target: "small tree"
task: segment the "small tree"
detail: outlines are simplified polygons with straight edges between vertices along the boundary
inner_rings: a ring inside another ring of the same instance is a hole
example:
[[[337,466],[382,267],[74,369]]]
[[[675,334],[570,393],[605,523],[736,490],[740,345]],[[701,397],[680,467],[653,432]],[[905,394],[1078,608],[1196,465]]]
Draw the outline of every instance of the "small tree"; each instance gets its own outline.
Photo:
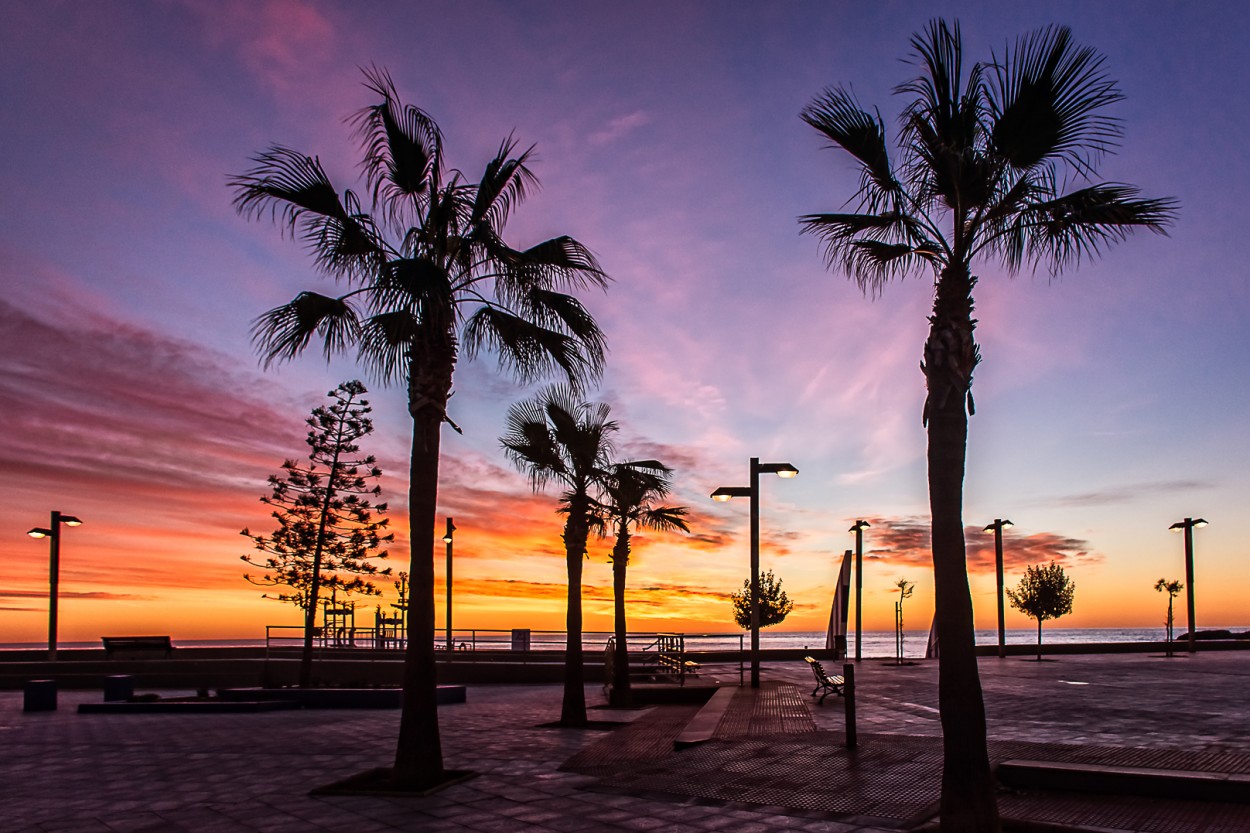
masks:
[[[1168,581],[1161,577],[1155,584],[1156,591],[1168,593],[1168,604],[1167,617],[1165,622],[1167,647],[1166,652],[1168,657],[1173,657],[1173,603],[1175,598],[1185,586],[1178,580]]]
[[[329,392],[334,404],[316,408],[308,420],[309,464],[303,465],[291,459],[282,463],[283,474],[269,476],[270,494],[259,499],[273,509],[272,516],[279,525],[269,536],[254,535],[245,527],[240,533],[251,539],[266,556],[243,555],[240,559],[265,571],[259,578],[245,573],[244,578],[257,585],[287,588],[273,598],[296,605],[305,612],[304,643],[300,674],[301,688],[311,684],[312,646],[319,592],[325,588],[333,594],[381,595],[368,578],[375,575],[390,575],[390,568],[380,570],[373,560],[387,558],[387,551],[377,551],[381,543],[393,541],[393,534],[383,534],[389,519],[373,517],[387,512],[386,504],[372,505],[368,497],[380,494],[380,485],[369,485],[383,475],[373,456],[359,457],[357,441],[373,431],[368,401],[359,397],[367,391],[359,381],[350,381]]]
[[[793,604],[782,588],[782,581],[775,576],[771,569],[759,576],[759,624],[761,628],[781,623],[793,609]],[[751,629],[751,581],[748,577],[744,582],[742,591],[733,593],[731,597],[734,611],[734,620],[742,629]]]
[[[915,585],[904,578],[900,578],[894,585],[899,591],[899,600],[895,603],[896,625],[896,664],[902,665],[904,655],[903,604],[904,600],[912,596],[914,591]]]
[[[1027,566],[1025,574],[1015,590],[1007,589],[1007,594],[1014,608],[1037,620],[1038,626],[1038,643],[1037,660],[1041,662],[1042,622],[1048,619],[1055,619],[1072,612],[1075,584],[1066,575],[1062,567],[1053,562],[1048,566]]]

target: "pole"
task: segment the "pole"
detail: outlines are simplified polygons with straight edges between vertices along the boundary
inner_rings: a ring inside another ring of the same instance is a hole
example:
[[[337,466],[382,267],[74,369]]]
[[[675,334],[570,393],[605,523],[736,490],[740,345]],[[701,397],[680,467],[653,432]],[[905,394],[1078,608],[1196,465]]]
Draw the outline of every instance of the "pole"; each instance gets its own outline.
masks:
[[[448,652],[454,649],[453,637],[452,616],[453,570],[453,532],[455,528],[452,517],[447,517],[445,541],[446,545],[446,641]]]
[[[846,735],[846,748],[853,749],[857,747],[856,705],[855,684],[855,665],[847,663],[843,666],[845,723]]]
[[[1186,569],[1186,580],[1189,630],[1188,637],[1188,653],[1192,654],[1196,653],[1195,597],[1194,590],[1193,563],[1193,542],[1192,535],[1194,524],[1193,518],[1184,518],[1184,534]]]
[[[51,514],[50,529],[50,568],[48,657],[50,662],[55,662],[57,658],[58,609],[59,577],[59,543],[61,520],[61,515],[59,511],[53,510]]]
[[[760,686],[760,662],[759,647],[760,627],[759,604],[760,599],[759,584],[759,458],[751,457],[750,462],[750,566],[751,573],[750,610],[751,640],[751,687],[757,690]]]
[[[1005,658],[1005,619],[1004,596],[1004,566],[1002,537],[1003,533],[1003,519],[995,519],[994,525],[995,535],[996,570],[998,628],[998,657]]]
[[[855,662],[860,662],[862,658],[862,529],[862,522],[858,520],[855,525],[856,551],[855,571],[856,579],[856,623]]]

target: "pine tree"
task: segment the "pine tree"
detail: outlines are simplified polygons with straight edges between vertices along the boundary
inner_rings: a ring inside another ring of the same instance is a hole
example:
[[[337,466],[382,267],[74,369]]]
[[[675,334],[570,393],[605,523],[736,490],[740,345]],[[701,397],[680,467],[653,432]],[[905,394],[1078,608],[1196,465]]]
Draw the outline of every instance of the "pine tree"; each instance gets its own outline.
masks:
[[[354,594],[377,596],[382,592],[369,581],[375,575],[390,576],[391,568],[379,569],[375,561],[387,558],[387,551],[377,551],[381,544],[393,541],[393,534],[385,532],[389,519],[373,517],[387,513],[387,505],[370,503],[382,491],[376,481],[383,475],[373,456],[360,457],[357,441],[373,431],[368,401],[359,397],[368,391],[359,381],[349,381],[327,394],[334,403],[316,408],[308,419],[308,464],[286,460],[281,474],[268,477],[272,493],[259,499],[271,508],[278,527],[268,536],[252,534],[246,527],[242,531],[265,556],[243,555],[240,559],[265,571],[264,576],[243,575],[246,580],[258,585],[284,588],[272,598],[294,604],[305,612],[303,652],[300,673],[300,686],[311,685],[312,647],[318,598],[324,589],[336,596]]]

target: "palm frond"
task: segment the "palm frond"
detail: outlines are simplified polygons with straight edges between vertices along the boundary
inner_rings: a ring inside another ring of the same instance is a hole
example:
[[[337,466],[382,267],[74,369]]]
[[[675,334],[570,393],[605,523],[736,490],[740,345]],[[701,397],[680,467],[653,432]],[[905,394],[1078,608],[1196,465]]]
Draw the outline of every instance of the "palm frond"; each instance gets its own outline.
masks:
[[[505,420],[505,432],[500,441],[506,456],[518,467],[529,475],[532,487],[537,490],[542,488],[553,479],[566,480],[567,468],[546,421],[544,409],[538,400],[532,399],[516,403],[510,407]]]
[[[579,389],[601,373],[604,356],[584,351],[576,338],[536,324],[498,307],[488,305],[480,308],[467,319],[463,332],[464,343],[469,356],[474,357],[485,348],[491,349],[497,354],[500,365],[523,382],[533,382],[554,369],[563,373],[569,383]]]
[[[932,265],[940,263],[945,247],[944,241],[928,239],[923,226],[914,218],[904,214],[889,213],[885,214],[811,214],[799,218],[803,233],[815,234],[822,239],[827,263],[845,270],[863,291],[878,292],[884,283],[925,263]]]
[[[270,310],[256,319],[252,328],[252,342],[261,354],[264,366],[292,359],[305,349],[315,334],[322,339],[327,360],[354,342],[359,334],[359,324],[355,311],[347,301],[310,292],[302,292],[288,304]]]
[[[381,381],[388,383],[403,381],[408,370],[408,360],[411,348],[420,330],[420,323],[411,309],[389,309],[370,316],[361,323],[358,350],[361,358]]]
[[[661,506],[659,507],[648,507],[638,514],[636,522],[638,526],[659,531],[680,531],[686,533],[690,531],[686,518],[688,511],[687,507],[675,506]]]
[[[595,515],[599,504],[590,490],[603,481],[613,451],[612,436],[619,428],[610,418],[608,405],[581,402],[576,390],[570,386],[554,385],[545,388],[532,398],[513,405],[509,410],[501,443],[507,455],[517,466],[528,473],[535,488],[540,488],[548,482],[558,480],[567,487],[561,498],[565,511],[573,503],[587,503]]]
[[[414,205],[440,188],[443,138],[440,130],[431,116],[420,108],[402,104],[391,78],[385,70],[372,66],[364,71],[366,86],[382,98],[380,103],[361,110],[352,118],[364,152],[362,167],[375,202],[385,206],[389,217],[396,221],[403,213],[403,209]]]
[[[876,211],[887,206],[898,192],[900,187],[891,168],[884,126],[879,114],[873,115],[861,109],[849,91],[839,87],[827,89],[801,111],[800,118],[827,138],[833,146],[847,150],[861,165],[860,201]]]
[[[505,227],[512,209],[526,198],[529,192],[538,187],[538,179],[526,165],[535,150],[533,145],[513,158],[518,142],[510,134],[501,144],[495,156],[488,162],[477,187],[471,214],[471,223],[475,230],[482,226],[491,234]]]
[[[1101,114],[1101,109],[1123,99],[1123,94],[1102,70],[1104,59],[1093,48],[1076,46],[1067,27],[1050,26],[1017,39],[1014,48],[1008,47],[1001,60],[994,60],[989,102],[993,123],[991,138],[994,152],[1018,169],[1024,170],[1061,158],[1083,175],[1091,175],[1095,159],[1114,145],[1122,131],[1118,120]]]
[[[993,167],[984,154],[985,91],[981,64],[974,64],[965,80],[963,76],[963,54],[960,30],[957,22],[951,28],[944,20],[935,20],[912,38],[915,61],[922,71],[918,77],[896,88],[896,92],[915,97],[902,112],[902,140],[907,153],[905,172],[912,194],[921,206],[928,206],[937,198],[953,210],[961,211],[982,204],[989,195],[988,176]]]
[[[610,280],[591,251],[572,237],[560,236],[542,242],[525,250],[507,250],[500,259],[507,266],[499,280],[505,290],[517,287],[536,285],[546,288],[564,290],[592,288],[606,289]]]
[[[1035,262],[1049,261],[1053,272],[1078,263],[1084,257],[1098,256],[1106,245],[1123,240],[1135,229],[1144,228],[1162,235],[1177,216],[1179,203],[1172,198],[1142,199],[1138,188],[1116,183],[1104,183],[1075,191],[1028,207],[1019,214],[1016,227],[1023,240],[1025,255]]]
[[[358,201],[349,190],[341,200],[317,158],[306,156],[284,146],[275,146],[254,158],[255,167],[239,176],[230,178],[228,184],[237,192],[233,203],[239,214],[253,220],[269,214],[273,220],[286,226],[292,236],[301,238],[309,247],[320,268],[334,275],[355,278],[365,277],[382,256],[383,250],[370,218],[361,209]]]

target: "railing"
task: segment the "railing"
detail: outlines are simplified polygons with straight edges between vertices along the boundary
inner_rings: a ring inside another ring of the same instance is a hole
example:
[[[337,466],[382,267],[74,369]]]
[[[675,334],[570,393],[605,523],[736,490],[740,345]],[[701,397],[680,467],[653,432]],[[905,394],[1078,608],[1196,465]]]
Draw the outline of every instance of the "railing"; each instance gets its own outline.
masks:
[[[686,655],[691,651],[713,651],[738,654],[740,682],[744,679],[746,658],[744,634],[683,634],[650,632],[627,634],[627,643],[646,643],[642,649],[630,652],[641,657],[640,667],[650,666],[651,672],[675,676],[682,682],[693,670]],[[520,662],[530,661],[533,655],[548,652],[564,652],[567,645],[566,632],[525,629],[454,629],[451,644],[457,660],[472,660],[477,652],[514,652]],[[406,645],[406,636],[394,628],[382,628],[345,626],[315,629],[313,645],[318,654],[358,651],[401,653]],[[296,655],[302,649],[304,638],[303,626],[266,626],[266,658]],[[614,642],[614,632],[590,632],[582,633],[583,650],[587,652],[606,651]],[[447,654],[446,630],[437,630],[435,636],[435,650]]]

